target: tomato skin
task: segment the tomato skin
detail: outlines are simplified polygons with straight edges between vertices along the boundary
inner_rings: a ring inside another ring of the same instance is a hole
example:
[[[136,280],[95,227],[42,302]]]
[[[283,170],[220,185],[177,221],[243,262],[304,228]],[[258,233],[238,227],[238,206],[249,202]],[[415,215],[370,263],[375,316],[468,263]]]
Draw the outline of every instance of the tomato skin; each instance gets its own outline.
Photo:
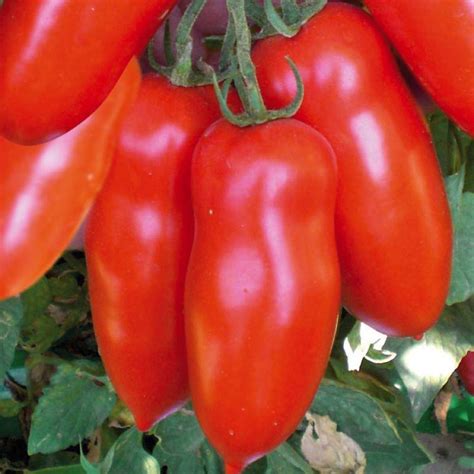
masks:
[[[469,394],[474,395],[474,352],[470,350],[466,355],[461,361],[457,369],[458,374],[466,389]]]
[[[127,109],[133,101],[139,86],[140,76],[138,62],[133,59],[107,99],[87,120],[66,134],[48,143],[32,146],[18,145],[0,137],[0,153],[2,165],[0,176],[0,262],[0,300],[14,295],[26,289],[45,273],[66,248],[103,184],[111,162],[120,123]]]
[[[428,131],[414,102],[401,78],[386,42],[368,14],[348,4],[332,3],[310,20],[294,38],[271,37],[257,44],[252,52],[262,90],[268,106],[275,107],[290,102],[295,93],[294,77],[284,58],[288,54],[299,68],[305,87],[304,102],[295,117],[317,129],[329,140],[338,160],[338,193],[336,207],[336,236],[341,267],[343,303],[352,314],[385,334],[396,336],[417,336],[434,324],[442,311],[450,280],[452,241],[452,224],[442,179]]]
[[[217,106],[208,102],[198,89],[173,87],[165,79],[155,75],[146,75],[143,80],[138,98],[123,125],[110,174],[91,212],[86,229],[86,252],[94,329],[105,368],[118,394],[134,414],[137,426],[142,431],[149,429],[154,423],[182,405],[189,396],[187,376],[183,308],[185,274],[193,236],[193,220],[190,181],[191,158],[194,147],[200,135],[220,115]]]
[[[472,0],[433,0],[422,2],[414,2],[410,0],[366,0],[365,2],[376,20],[380,24],[403,58],[430,94],[444,111],[454,119],[461,127],[474,136],[474,5]]]
[[[340,278],[335,244],[333,216],[336,185],[335,161],[331,148],[320,134],[298,121],[287,119],[239,130],[222,119],[208,129],[198,143],[193,157],[192,186],[196,228],[186,283],[185,307],[189,373],[193,405],[200,423],[208,438],[234,472],[273,449],[293,432],[312,399],[326,368],[334,335],[340,301]]]
[[[2,69],[0,76],[0,133],[10,140],[23,144],[35,144],[53,139],[73,128],[93,112],[108,95],[133,55],[138,54],[176,0],[141,0],[137,2],[121,0],[6,0],[0,10],[0,62]]]

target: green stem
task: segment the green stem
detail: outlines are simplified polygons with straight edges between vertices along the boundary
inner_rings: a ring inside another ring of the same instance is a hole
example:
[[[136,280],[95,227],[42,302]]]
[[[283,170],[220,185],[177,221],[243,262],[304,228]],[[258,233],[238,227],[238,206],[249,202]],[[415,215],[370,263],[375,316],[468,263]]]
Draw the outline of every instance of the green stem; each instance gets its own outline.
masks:
[[[185,86],[189,84],[189,80],[192,73],[192,57],[193,41],[191,33],[195,22],[205,5],[206,0],[193,0],[189,6],[186,9],[178,26],[176,33],[176,63],[171,74],[170,80],[173,84]]]
[[[282,9],[283,17],[286,23],[290,25],[297,24],[301,19],[300,11],[297,4],[296,0],[281,0],[281,5]]]
[[[258,85],[255,68],[252,62],[250,53],[251,49],[251,36],[245,13],[245,0],[227,0],[227,7],[233,23],[236,39],[236,54],[240,72],[245,86],[249,109],[248,113],[257,120],[257,122],[265,120],[267,113]]]

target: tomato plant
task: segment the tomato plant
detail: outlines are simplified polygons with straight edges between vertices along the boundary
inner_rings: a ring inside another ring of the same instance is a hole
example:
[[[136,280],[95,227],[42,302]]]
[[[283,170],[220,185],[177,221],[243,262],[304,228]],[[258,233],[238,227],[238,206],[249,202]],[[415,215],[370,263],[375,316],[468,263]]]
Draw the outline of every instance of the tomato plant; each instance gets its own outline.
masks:
[[[111,172],[90,214],[86,232],[86,253],[94,328],[103,362],[118,394],[133,412],[139,430],[147,430],[160,419],[182,405],[188,397],[188,388],[183,313],[184,280],[193,236],[193,220],[189,180],[192,151],[200,135],[218,116],[217,106],[208,102],[197,88],[187,89],[173,86],[163,77],[148,74],[143,80],[137,100],[122,126]]]
[[[0,137],[0,155],[2,160],[0,214],[0,300],[15,295],[31,285],[44,274],[65,249],[97,195],[106,177],[112,157],[119,125],[127,109],[131,105],[138,87],[140,74],[135,58],[130,63],[110,95],[99,109],[80,125],[66,134],[48,143],[32,146],[18,145]]]
[[[388,2],[381,0],[365,0],[366,4],[377,21],[382,27],[401,55],[427,90],[444,111],[469,133],[474,136],[474,7],[472,0],[432,0],[428,2],[413,2],[409,0],[395,0]]]
[[[0,1],[0,63],[6,67],[0,92],[0,135],[12,125],[7,113],[18,97],[18,110],[26,116],[24,98],[34,97],[46,112],[24,118],[11,137],[31,145],[0,140],[0,160],[5,161],[0,182],[0,299],[0,342],[0,471],[137,472],[256,474],[275,472],[411,472],[433,462],[418,433],[422,431],[474,432],[473,397],[456,391],[455,367],[470,391],[466,354],[474,350],[474,171],[474,141],[437,109],[429,109],[431,136],[404,80],[414,80],[402,62],[401,75],[387,40],[360,0],[266,1],[216,0],[146,1],[142,4],[48,1]],[[143,71],[160,71],[140,78],[134,62],[106,101],[77,127],[41,145],[30,144],[62,133],[50,114],[64,105],[71,116],[84,112],[113,77],[125,53],[144,47],[145,36],[153,37],[140,62]],[[86,231],[86,252],[67,251],[50,267],[81,222]],[[169,15],[173,58],[164,58],[161,15],[174,6]],[[87,65],[105,65],[93,84],[84,80]],[[57,26],[71,11],[83,12],[67,23],[68,33]],[[30,45],[38,45],[30,63],[24,57]],[[13,31],[21,31],[25,42],[11,40]],[[215,78],[200,56],[209,64],[219,64]],[[474,466],[474,460],[463,456],[459,465]],[[443,184],[432,142],[446,177]],[[422,47],[427,56],[438,37]],[[73,106],[64,96],[75,87]],[[349,311],[384,334],[354,319]],[[99,22],[107,7],[115,11]],[[121,54],[105,64],[106,55]]]
[[[197,145],[193,159],[192,188],[196,227],[186,286],[186,329],[191,390],[193,405],[204,431],[229,466],[239,469],[274,448],[289,436],[303,416],[324,373],[333,340],[339,306],[340,282],[335,244],[333,214],[336,186],[336,172],[332,151],[323,137],[302,123],[287,119],[241,130],[221,120],[208,129]]]
[[[450,278],[452,243],[450,213],[439,168],[426,126],[401,78],[387,44],[369,16],[354,6],[334,2],[309,21],[295,37],[289,39],[279,36],[266,39],[256,45],[253,54],[264,96],[269,106],[280,106],[290,101],[295,91],[295,81],[284,58],[288,54],[299,68],[305,87],[305,99],[295,117],[313,126],[329,140],[338,158],[338,191],[335,216],[337,243],[341,267],[343,303],[351,313],[385,334],[401,336],[413,336],[423,333],[437,321],[446,299]]]
[[[81,122],[97,108],[109,93],[133,55],[138,54],[176,1],[172,0],[141,0],[132,4],[125,0],[83,0],[79,1],[49,0],[6,0],[0,10],[0,63],[2,67],[0,78],[0,133],[10,140],[25,144],[33,144],[50,140],[68,131]]]

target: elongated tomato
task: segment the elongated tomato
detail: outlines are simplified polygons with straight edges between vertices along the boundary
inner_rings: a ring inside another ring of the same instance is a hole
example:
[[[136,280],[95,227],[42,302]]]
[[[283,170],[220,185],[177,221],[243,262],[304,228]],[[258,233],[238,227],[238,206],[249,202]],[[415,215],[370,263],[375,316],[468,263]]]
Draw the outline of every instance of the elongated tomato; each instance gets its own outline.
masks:
[[[205,132],[196,149],[193,160],[192,185],[196,230],[186,283],[186,330],[191,391],[194,409],[206,435],[225,460],[228,472],[239,472],[244,466],[273,449],[293,432],[312,399],[326,368],[335,330],[340,301],[340,281],[334,234],[334,208],[336,185],[335,161],[331,148],[320,134],[298,121],[287,119],[239,130],[222,119]]]
[[[18,145],[0,137],[0,300],[12,296],[26,289],[45,273],[66,248],[103,184],[109,169],[116,142],[119,125],[126,111],[134,99],[138,89],[140,78],[138,63],[133,59],[110,95],[98,110],[84,122],[66,134],[50,142],[34,146]]]
[[[352,5],[331,2],[292,38],[273,37],[256,44],[253,55],[262,89],[268,105],[273,107],[281,106],[291,101],[296,89],[293,75],[284,58],[287,54],[294,60],[302,76],[305,87],[304,102],[295,117],[312,126],[326,137],[335,151],[338,164],[338,193],[336,207],[336,232],[343,287],[343,303],[352,314],[382,332],[396,336],[415,336],[424,332],[436,322],[442,310],[450,281],[452,243],[452,227],[449,209],[439,168],[426,126],[398,71],[388,46],[370,16]]]
[[[470,0],[433,0],[423,1],[401,0],[366,0],[365,3],[409,66],[439,106],[470,134],[474,136],[474,2]]]
[[[137,101],[123,125],[110,175],[91,212],[86,229],[86,252],[94,329],[105,368],[118,394],[131,410],[139,430],[147,430],[157,421],[183,404],[189,395],[185,345],[183,308],[185,275],[193,236],[193,221],[190,182],[191,154],[200,135],[219,115],[217,104],[210,104],[197,88],[176,88],[157,75],[144,76]]]
[[[177,0],[5,0],[0,10],[0,134],[13,141],[24,144],[34,144],[50,140],[70,130],[91,114],[108,95],[133,55],[137,55]]]

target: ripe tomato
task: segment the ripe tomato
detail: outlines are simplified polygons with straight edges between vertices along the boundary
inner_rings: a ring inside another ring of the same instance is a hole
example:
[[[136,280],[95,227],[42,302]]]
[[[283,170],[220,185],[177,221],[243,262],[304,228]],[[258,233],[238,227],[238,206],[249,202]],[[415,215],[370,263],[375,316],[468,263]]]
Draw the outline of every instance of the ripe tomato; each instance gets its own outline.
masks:
[[[133,3],[128,0],[5,0],[0,10],[0,62],[1,66],[0,83],[0,133],[10,140],[25,144],[34,144],[50,140],[70,130],[93,112],[107,96],[133,55],[139,53],[176,0],[141,0]]]
[[[474,352],[470,351],[466,355],[461,361],[457,369],[458,374],[466,389],[469,394],[474,395]]]
[[[427,1],[397,0],[365,0],[366,4],[404,59],[440,107],[470,134],[474,136],[474,4],[472,0],[431,0]]]
[[[137,101],[124,122],[110,174],[90,214],[86,232],[86,250],[93,321],[100,352],[108,374],[120,397],[130,407],[139,430],[147,430],[157,421],[184,403],[188,396],[188,388],[183,313],[184,279],[193,237],[193,221],[190,182],[191,154],[200,135],[220,115],[217,106],[208,102],[197,88],[175,88],[165,79],[155,75],[144,76]]]
[[[0,300],[12,296],[24,290],[36,281],[54,262],[66,248],[103,184],[112,158],[120,122],[135,96],[141,79],[138,64],[134,58],[105,102],[87,120],[66,134],[50,142],[34,146],[18,145],[0,137],[0,153],[2,165],[0,176]]]
[[[369,15],[349,4],[331,3],[309,21],[294,38],[271,37],[256,44],[253,54],[262,90],[268,105],[272,107],[281,106],[291,101],[296,89],[294,77],[284,58],[289,55],[299,68],[305,87],[304,102],[295,117],[314,127],[326,137],[334,149],[338,162],[338,193],[336,207],[336,232],[343,287],[343,303],[350,312],[379,331],[396,336],[417,336],[434,324],[442,311],[450,280],[452,233],[450,214],[442,179],[427,129],[414,102],[401,78],[386,42]]]
[[[222,119],[207,130],[199,142],[193,158],[192,185],[196,230],[186,283],[185,307],[189,373],[193,405],[205,433],[227,463],[227,472],[239,472],[244,466],[273,449],[293,432],[312,399],[326,368],[333,340],[340,301],[340,280],[334,233],[334,208],[336,185],[335,161],[331,148],[320,134],[298,121],[287,119],[239,130]]]

